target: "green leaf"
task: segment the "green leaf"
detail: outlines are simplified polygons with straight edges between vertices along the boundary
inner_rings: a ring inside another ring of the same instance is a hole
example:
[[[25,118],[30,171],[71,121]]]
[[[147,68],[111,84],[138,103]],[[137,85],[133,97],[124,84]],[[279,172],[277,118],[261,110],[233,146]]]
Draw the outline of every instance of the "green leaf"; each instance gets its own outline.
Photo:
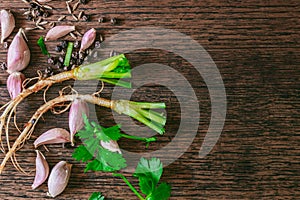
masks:
[[[102,196],[101,192],[93,192],[91,196],[90,195],[89,200],[104,200],[104,196]]]
[[[108,128],[103,129],[103,131],[106,135],[110,137],[110,139],[115,141],[119,140],[122,136],[122,134],[120,132],[120,125],[116,125]]]
[[[146,200],[165,200],[169,199],[169,198],[171,195],[171,186],[168,184],[164,182],[160,184],[150,195],[146,197]]]
[[[70,61],[72,56],[73,46],[74,48],[74,43],[72,42],[68,42],[67,50],[64,61],[64,66],[68,66],[70,65]]]
[[[77,147],[74,151],[72,157],[76,159],[78,161],[86,162],[87,161],[92,159],[93,157],[93,155],[88,151],[84,145],[81,145]]]
[[[50,56],[49,52],[47,50],[46,45],[45,45],[43,36],[42,36],[38,39],[37,43],[39,46],[43,54],[46,55]]]

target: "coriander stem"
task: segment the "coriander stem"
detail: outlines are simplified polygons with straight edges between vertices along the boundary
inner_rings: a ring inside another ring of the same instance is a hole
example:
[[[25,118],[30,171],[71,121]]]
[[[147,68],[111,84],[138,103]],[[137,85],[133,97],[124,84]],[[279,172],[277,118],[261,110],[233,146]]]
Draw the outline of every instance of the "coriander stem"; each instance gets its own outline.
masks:
[[[142,197],[142,196],[134,187],[128,180],[124,175],[116,173],[113,173],[114,176],[122,178],[125,183],[127,184],[137,197],[141,200],[145,200],[146,199]]]
[[[122,137],[129,139],[137,140],[146,142],[147,143],[156,141],[156,138],[154,137],[147,138],[141,137],[130,135],[125,134],[121,134]]]

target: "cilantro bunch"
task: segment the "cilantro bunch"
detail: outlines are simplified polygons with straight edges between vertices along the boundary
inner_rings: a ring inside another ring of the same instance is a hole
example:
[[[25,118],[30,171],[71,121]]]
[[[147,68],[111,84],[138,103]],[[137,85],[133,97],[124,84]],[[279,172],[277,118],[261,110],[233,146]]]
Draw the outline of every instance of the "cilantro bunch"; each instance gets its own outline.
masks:
[[[139,179],[139,188],[140,192],[134,187],[124,175],[115,172],[127,167],[126,160],[120,152],[113,152],[101,146],[101,142],[117,141],[123,137],[143,141],[147,143],[147,145],[151,142],[156,141],[155,137],[147,138],[137,137],[121,133],[119,125],[114,126],[107,128],[101,126],[94,122],[90,122],[85,115],[84,118],[84,122],[85,124],[84,129],[80,130],[76,135],[84,142],[74,150],[73,157],[78,161],[86,162],[86,166],[84,172],[91,170],[92,171],[113,172],[114,176],[122,178],[123,180],[140,200],[166,200],[170,197],[171,189],[170,185],[164,182],[163,183],[159,183],[163,170],[163,166],[161,162],[158,158],[149,158],[151,159],[141,158],[137,166],[133,176]],[[103,200],[104,198],[100,192],[96,192],[91,195],[90,200]]]

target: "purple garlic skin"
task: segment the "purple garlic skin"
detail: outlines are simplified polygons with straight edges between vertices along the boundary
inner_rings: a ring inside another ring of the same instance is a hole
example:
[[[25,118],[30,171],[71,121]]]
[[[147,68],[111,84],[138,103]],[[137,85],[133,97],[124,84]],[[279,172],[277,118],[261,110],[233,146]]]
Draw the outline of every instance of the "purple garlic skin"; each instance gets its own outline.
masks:
[[[7,80],[7,88],[11,98],[13,99],[21,93],[23,88],[22,89],[22,84],[25,79],[25,75],[20,72],[14,72],[10,74]]]
[[[119,154],[123,154],[122,153],[117,142],[112,140],[108,141],[110,142],[105,142],[101,140],[101,142],[100,142],[102,147],[112,152],[118,152]]]
[[[5,10],[1,10],[0,12],[1,30],[1,44],[3,43],[6,38],[10,35],[15,27],[15,19],[13,15],[10,11]]]
[[[30,61],[30,51],[28,46],[23,36],[22,31],[23,33],[22,29],[20,29],[14,38],[10,46],[9,47],[7,57],[7,72],[11,74],[11,73],[21,71],[27,67]]]
[[[48,31],[47,35],[46,33],[45,41],[56,40],[59,38],[60,38],[68,34],[73,31],[75,31],[75,26],[56,26],[54,27]]]
[[[41,145],[47,144],[51,144],[64,143],[70,142],[70,134],[67,130],[60,128],[54,128],[45,132],[37,138],[34,142],[34,147],[36,148]]]
[[[69,164],[65,161],[60,161],[54,166],[50,174],[48,181],[48,195],[52,197],[55,197],[62,193],[66,187],[68,183],[71,171],[72,165],[73,164]]]
[[[93,28],[89,30],[83,35],[81,43],[80,52],[82,52],[89,48],[94,42],[96,37],[96,30]]]
[[[72,146],[74,146],[74,136],[76,133],[78,131],[84,127],[84,121],[83,117],[84,113],[88,118],[89,114],[89,111],[88,104],[84,101],[80,99],[75,99],[72,103],[69,113],[69,125],[71,141]]]
[[[33,188],[31,189],[35,189],[41,185],[47,178],[49,174],[49,166],[44,156],[40,151],[36,150],[37,155],[36,160],[36,173],[34,181],[31,187]]]

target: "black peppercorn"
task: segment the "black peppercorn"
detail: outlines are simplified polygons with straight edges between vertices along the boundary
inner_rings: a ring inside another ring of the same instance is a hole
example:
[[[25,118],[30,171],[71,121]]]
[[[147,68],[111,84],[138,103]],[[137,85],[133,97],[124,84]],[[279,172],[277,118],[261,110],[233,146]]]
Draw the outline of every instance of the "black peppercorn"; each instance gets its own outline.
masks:
[[[95,44],[95,48],[100,48],[101,46],[101,45],[100,41],[96,41]]]
[[[36,16],[41,16],[45,13],[43,11],[39,10],[36,11]]]
[[[47,64],[55,64],[55,59],[53,57],[49,57],[51,58],[48,58],[47,62],[49,63]]]
[[[57,45],[55,48],[56,53],[57,52],[61,52],[62,50],[62,46]]]
[[[82,17],[83,21],[87,21],[85,22],[90,21],[90,15],[84,14]]]
[[[72,54],[72,58],[75,59],[79,58],[78,57],[78,52],[73,52]]]
[[[49,15],[49,11],[48,13],[47,11],[43,13],[43,17],[45,18],[49,17],[50,13]]]
[[[1,63],[1,69],[3,70],[7,70],[7,66],[6,62],[2,62],[4,63]]]
[[[77,39],[74,43],[74,48],[79,48],[80,47],[80,43]]]
[[[57,62],[55,66],[55,68],[60,69],[62,68],[62,63],[61,62]]]
[[[68,71],[69,70],[67,66],[66,65],[63,69],[64,71]]]
[[[69,43],[65,40],[64,39],[61,43],[61,47],[65,49],[66,47],[67,49],[68,44]]]
[[[85,5],[86,4],[88,3],[88,0],[80,0],[80,3]]]
[[[84,52],[80,52],[79,55],[79,59],[84,59],[86,55],[85,54]]]
[[[31,8],[38,8],[39,6],[35,3],[31,2],[33,3],[30,3]]]
[[[59,63],[63,64],[62,63],[64,62],[64,58],[61,56],[59,56],[58,59]]]
[[[27,15],[26,18],[27,20],[31,21],[33,18],[33,16],[31,15]]]

